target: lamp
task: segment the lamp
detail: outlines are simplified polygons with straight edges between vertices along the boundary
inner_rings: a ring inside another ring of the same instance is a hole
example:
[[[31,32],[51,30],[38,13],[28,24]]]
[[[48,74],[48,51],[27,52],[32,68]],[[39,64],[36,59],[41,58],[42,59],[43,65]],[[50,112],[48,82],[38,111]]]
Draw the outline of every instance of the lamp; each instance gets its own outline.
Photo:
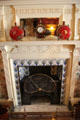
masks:
[[[48,29],[51,33],[52,36],[53,34],[54,36],[55,32],[57,25],[53,24],[48,24],[46,25],[46,29]]]

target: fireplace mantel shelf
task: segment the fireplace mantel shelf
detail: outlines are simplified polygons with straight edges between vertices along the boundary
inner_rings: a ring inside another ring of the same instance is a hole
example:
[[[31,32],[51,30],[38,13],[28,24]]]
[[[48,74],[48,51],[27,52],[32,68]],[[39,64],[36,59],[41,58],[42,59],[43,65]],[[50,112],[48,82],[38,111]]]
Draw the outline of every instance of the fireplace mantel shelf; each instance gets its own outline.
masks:
[[[47,4],[74,4],[74,3],[78,4],[79,2],[79,0],[68,0],[70,1],[64,0],[66,1],[62,0],[55,0],[57,1],[53,0],[45,0],[47,1],[41,0],[34,0],[34,2],[31,0],[25,0],[21,1],[23,0],[17,0],[19,1],[15,0],[11,1],[13,0],[0,0],[2,6],[3,5],[26,5],[24,4],[29,5],[39,4],[42,5],[46,3]],[[7,1],[7,2],[6,3],[6,1]]]
[[[39,45],[37,46],[43,45],[41,46],[46,45],[75,45],[76,47],[80,47],[80,41],[78,40],[79,41],[75,41],[71,40],[73,41],[66,41],[68,40],[63,41],[65,40],[61,41],[62,40],[57,41],[53,41],[49,40],[51,41],[14,41],[4,42],[0,42],[0,47],[9,46],[9,45],[12,46],[18,45],[23,46],[32,46]]]

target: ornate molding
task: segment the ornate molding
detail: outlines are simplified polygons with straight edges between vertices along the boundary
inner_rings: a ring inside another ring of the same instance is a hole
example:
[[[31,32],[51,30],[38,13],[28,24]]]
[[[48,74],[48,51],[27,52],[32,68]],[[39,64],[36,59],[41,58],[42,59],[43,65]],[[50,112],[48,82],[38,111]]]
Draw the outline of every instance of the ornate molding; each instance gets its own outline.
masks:
[[[75,48],[74,51],[74,56],[78,56],[76,57],[80,56],[80,48]]]
[[[30,8],[32,9],[28,8],[27,9],[25,8],[18,8],[20,9],[16,9],[16,13],[19,14],[31,14],[35,13],[34,14],[39,13],[43,14],[46,13],[62,13],[62,10],[64,9],[56,8]]]
[[[67,48],[65,48],[61,45],[42,45],[44,46],[40,45],[35,45],[29,46],[25,45],[21,45],[17,46],[19,45],[9,46],[10,45],[6,46],[4,47],[6,48],[4,48],[7,53],[16,54],[14,53],[18,54],[19,52],[22,53],[22,52],[26,53],[28,50],[31,54],[32,53],[36,52],[35,53],[37,52],[42,53],[50,50],[54,53],[55,51],[55,53],[66,52],[72,52]]]
[[[67,14],[72,14],[72,9],[68,8],[66,9],[64,9],[64,13]]]
[[[67,5],[72,4],[79,4],[80,2],[79,0],[68,0],[70,1],[66,0],[65,1],[63,0],[55,0],[57,1],[53,0],[45,0],[47,1],[39,0],[34,0],[34,3],[33,0],[25,0],[21,1],[23,0],[17,0],[19,1],[13,0],[14,1],[10,0],[1,0],[0,3],[1,5],[5,4],[3,5],[20,5],[18,4],[23,5],[21,4],[26,5],[24,4],[28,5],[37,4],[42,4],[40,5],[44,4],[48,4],[46,5],[51,4],[69,4]]]
[[[1,5],[0,10],[0,17],[3,16],[3,10]]]
[[[16,12],[14,6],[11,6],[13,18],[12,21],[12,25],[13,27],[15,22],[16,24]]]
[[[1,51],[6,53],[6,51],[4,47],[2,46],[0,46],[0,49]]]
[[[64,58],[65,59],[70,58],[70,52],[73,52],[67,48],[65,48],[61,45],[62,46],[56,45],[33,45],[31,46],[27,45],[29,46],[25,45],[21,45],[17,46],[19,45],[9,46],[10,45],[6,46],[5,45],[5,50],[8,56],[8,58],[13,59],[47,59],[60,58]]]
[[[26,15],[24,16],[26,17],[27,16],[31,17],[35,16],[34,17],[38,16],[38,18],[40,14],[41,15],[45,17],[47,15],[49,16],[47,17],[52,16],[54,17],[55,16],[59,17],[62,13],[63,12],[63,8],[49,8],[45,7],[47,8],[15,8],[16,10],[16,14],[18,17]],[[45,13],[46,13],[46,14],[45,15]]]

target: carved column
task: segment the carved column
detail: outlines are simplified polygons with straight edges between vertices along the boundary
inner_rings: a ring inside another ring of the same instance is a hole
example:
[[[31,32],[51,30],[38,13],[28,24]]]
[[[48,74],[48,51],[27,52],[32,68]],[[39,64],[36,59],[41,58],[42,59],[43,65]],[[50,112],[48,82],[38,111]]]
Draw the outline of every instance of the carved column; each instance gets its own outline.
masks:
[[[71,97],[72,104],[74,104],[80,100],[80,94],[78,95],[77,93],[80,93],[79,91],[80,91],[80,86],[78,86],[80,84],[78,83],[80,81],[79,79],[77,79],[77,71],[78,71],[78,61],[80,56],[80,48],[77,48],[77,47],[74,49],[74,53],[73,53],[72,78],[71,79],[70,97]],[[80,73],[79,73],[80,74]],[[77,83],[78,83],[78,84]]]
[[[8,97],[11,101],[14,97],[13,92],[12,88],[13,89],[11,78],[10,69],[10,65],[8,56],[7,52],[4,47],[0,47],[1,51],[2,51],[2,55],[3,59],[4,69],[6,81],[7,91],[8,93]]]
[[[75,36],[74,36],[76,40],[80,40],[80,5],[76,5],[76,9],[75,18]]]
[[[1,6],[0,9],[0,41],[6,41],[5,34],[5,19],[4,6]]]

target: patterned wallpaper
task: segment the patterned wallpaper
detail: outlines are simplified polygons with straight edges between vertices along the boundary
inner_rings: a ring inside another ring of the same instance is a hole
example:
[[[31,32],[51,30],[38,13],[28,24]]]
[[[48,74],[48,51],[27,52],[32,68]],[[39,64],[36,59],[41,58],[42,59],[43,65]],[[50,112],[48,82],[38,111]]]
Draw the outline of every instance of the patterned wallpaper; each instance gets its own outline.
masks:
[[[0,99],[7,99],[7,91],[6,87],[5,76],[4,71],[2,58],[1,51],[0,52]]]

